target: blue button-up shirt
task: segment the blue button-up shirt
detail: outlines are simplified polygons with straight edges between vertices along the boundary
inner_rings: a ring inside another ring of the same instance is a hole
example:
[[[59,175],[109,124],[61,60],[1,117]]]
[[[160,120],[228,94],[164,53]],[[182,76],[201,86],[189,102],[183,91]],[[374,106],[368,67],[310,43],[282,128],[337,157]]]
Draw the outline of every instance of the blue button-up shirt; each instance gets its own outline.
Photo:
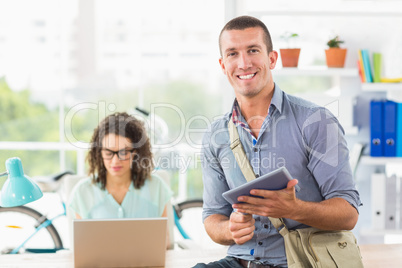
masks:
[[[297,198],[307,201],[316,202],[332,198],[339,197],[344,199],[357,209],[361,204],[359,196],[354,183],[349,161],[349,153],[344,136],[344,132],[337,119],[326,109],[305,100],[286,94],[276,84],[268,114],[263,123],[257,139],[246,130],[247,124],[241,114],[236,116],[245,124],[236,124],[240,139],[255,174],[263,175],[285,165],[293,178],[298,179],[301,190],[296,193]],[[222,197],[222,193],[246,183],[245,179],[238,165],[230,148],[230,142],[227,128],[228,120],[233,120],[231,112],[212,123],[210,130],[204,135],[203,144],[203,165],[204,199],[203,219],[214,214],[221,214],[229,217],[233,210],[231,205]],[[264,263],[286,267],[287,263],[283,239],[267,217],[253,215],[256,221],[254,238],[242,245],[232,244],[228,250],[228,255],[247,260],[259,260]],[[288,229],[309,227],[290,219],[284,219]]]

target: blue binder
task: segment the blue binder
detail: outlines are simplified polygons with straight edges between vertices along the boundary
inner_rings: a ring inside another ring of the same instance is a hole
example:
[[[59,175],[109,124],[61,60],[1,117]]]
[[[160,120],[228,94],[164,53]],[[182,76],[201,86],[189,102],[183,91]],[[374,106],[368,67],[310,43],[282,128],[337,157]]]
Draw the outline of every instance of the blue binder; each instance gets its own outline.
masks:
[[[396,140],[396,156],[398,157],[402,157],[402,103],[398,103],[397,106],[397,121]],[[401,216],[402,218],[402,213]]]
[[[371,138],[370,147],[370,155],[374,157],[382,156],[384,155],[383,150],[383,103],[385,103],[381,100],[372,100],[370,103],[370,140]]]
[[[396,121],[397,113],[397,104],[396,102],[387,100],[384,104],[383,122],[384,124],[384,133],[383,140],[385,141],[384,146],[384,156],[391,157],[395,157],[396,155],[396,130],[397,124],[396,126],[397,120]]]

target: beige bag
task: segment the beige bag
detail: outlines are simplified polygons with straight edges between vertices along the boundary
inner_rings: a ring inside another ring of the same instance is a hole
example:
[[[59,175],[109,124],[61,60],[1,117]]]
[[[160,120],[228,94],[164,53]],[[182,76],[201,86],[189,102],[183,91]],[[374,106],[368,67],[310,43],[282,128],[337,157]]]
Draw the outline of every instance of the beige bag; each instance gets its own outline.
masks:
[[[313,228],[308,228],[292,230],[288,230],[282,218],[273,218],[269,217],[269,219],[284,239],[285,248],[288,266],[290,268],[330,268],[334,267],[349,268],[359,268],[363,267],[362,259],[356,239],[353,233],[349,231],[326,231]],[[239,138],[238,131],[230,118],[228,126],[231,144],[231,148],[240,167],[247,181],[255,179],[255,175],[250,165]],[[246,163],[245,167],[239,163]]]
[[[355,237],[351,231],[325,231],[314,228],[308,228],[292,230],[288,230],[282,219],[273,218],[269,218],[278,231],[284,238],[287,260],[289,268],[309,267],[330,268],[342,267],[358,268],[363,267],[360,251]]]

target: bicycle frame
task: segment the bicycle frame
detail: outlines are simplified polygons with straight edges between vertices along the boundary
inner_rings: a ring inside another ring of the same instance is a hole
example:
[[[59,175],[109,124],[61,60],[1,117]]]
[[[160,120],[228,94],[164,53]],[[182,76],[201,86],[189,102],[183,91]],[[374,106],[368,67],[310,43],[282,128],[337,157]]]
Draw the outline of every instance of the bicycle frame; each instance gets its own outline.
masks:
[[[17,247],[10,252],[10,254],[17,254],[22,247],[33,237],[42,229],[47,227],[48,226],[53,223],[54,220],[62,216],[66,216],[66,206],[64,202],[62,202],[63,208],[63,213],[60,214],[50,219],[47,219],[37,227],[36,227],[34,232],[24,241]],[[46,252],[52,251],[53,250],[47,249]],[[54,249],[54,251],[57,251],[59,249]]]
[[[180,222],[180,220],[175,210],[173,209],[174,218],[174,222],[177,228],[184,239],[191,239],[185,231],[182,226]]]

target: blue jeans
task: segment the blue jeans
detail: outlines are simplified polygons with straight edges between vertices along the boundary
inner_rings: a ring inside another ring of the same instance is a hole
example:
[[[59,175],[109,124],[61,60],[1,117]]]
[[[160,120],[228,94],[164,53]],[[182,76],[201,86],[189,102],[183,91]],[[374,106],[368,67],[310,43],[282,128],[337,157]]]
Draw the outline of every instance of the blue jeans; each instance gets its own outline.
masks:
[[[240,263],[239,265],[238,261],[233,257],[228,256],[218,261],[213,262],[206,264],[200,263],[196,264],[193,268],[243,268],[243,267]]]

